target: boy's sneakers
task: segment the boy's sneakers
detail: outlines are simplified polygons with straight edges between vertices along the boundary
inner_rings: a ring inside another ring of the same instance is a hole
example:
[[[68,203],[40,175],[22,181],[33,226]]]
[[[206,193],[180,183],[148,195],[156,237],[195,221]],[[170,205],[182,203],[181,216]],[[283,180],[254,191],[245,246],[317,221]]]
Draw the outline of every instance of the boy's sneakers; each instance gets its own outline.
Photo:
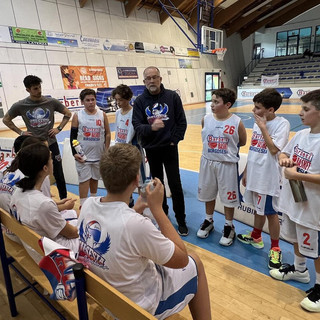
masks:
[[[264,248],[264,244],[261,237],[257,239],[252,238],[251,236],[251,232],[247,233],[249,234],[239,234],[237,235],[237,239],[241,242],[246,244],[250,244],[254,247],[258,249],[262,249]]]
[[[282,253],[279,247],[274,247],[270,249],[269,254],[269,260],[268,265],[269,269],[279,269],[281,266],[282,257]]]
[[[302,272],[296,271],[294,265],[284,264],[278,269],[274,269],[269,271],[270,276],[275,279],[278,280],[283,281],[292,280],[304,283],[309,283],[310,281],[310,277],[308,269],[304,269],[306,270]]]
[[[224,228],[222,236],[219,242],[220,245],[226,246],[230,246],[233,242],[236,235],[234,226],[230,227],[232,226],[225,225]]]
[[[302,300],[300,304],[302,308],[303,308],[311,312],[320,312],[320,284],[315,284],[315,286],[307,291],[305,292],[308,293],[308,296]]]
[[[209,222],[209,221],[205,219],[203,223],[201,225],[197,233],[197,236],[200,238],[207,238],[210,232],[214,229],[213,224],[213,222]]]
[[[181,236],[187,236],[189,232],[187,225],[185,223],[183,224],[179,224],[178,227],[178,234]]]

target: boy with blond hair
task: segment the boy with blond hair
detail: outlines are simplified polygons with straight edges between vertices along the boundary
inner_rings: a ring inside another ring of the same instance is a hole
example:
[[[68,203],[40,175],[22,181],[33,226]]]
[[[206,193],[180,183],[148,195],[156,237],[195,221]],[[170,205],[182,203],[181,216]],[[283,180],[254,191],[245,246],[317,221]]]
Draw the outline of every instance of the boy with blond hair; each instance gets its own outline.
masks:
[[[242,182],[246,189],[244,196],[244,201],[254,206],[255,210],[254,219],[254,227],[253,231],[246,234],[238,234],[237,238],[241,243],[249,244],[258,249],[262,249],[264,245],[261,235],[263,226],[267,217],[271,243],[271,247],[269,251],[269,259],[268,266],[270,269],[279,268],[281,265],[282,254],[279,246],[280,224],[276,207],[280,193],[281,175],[281,169],[278,163],[278,157],[281,151],[288,141],[290,129],[290,124],[285,118],[276,116],[275,112],[280,108],[282,102],[282,98],[278,91],[272,88],[267,88],[254,96],[253,101],[254,103],[253,114],[255,121],[253,128],[251,143],[248,154],[247,164],[243,174]]]
[[[211,320],[210,302],[207,281],[203,265],[200,259],[195,254],[189,255],[183,242],[162,209],[164,188],[158,177],[146,187],[147,203],[159,226],[159,231],[149,219],[140,214],[146,206],[140,197],[133,209],[128,207],[130,196],[139,183],[139,171],[141,160],[141,154],[135,146],[120,143],[109,148],[103,155],[100,162],[100,172],[108,194],[103,197],[89,198],[82,207],[79,219],[80,248],[79,255],[84,262],[89,265],[90,269],[136,303],[159,319],[164,319],[171,315],[181,311],[188,303],[193,319]]]
[[[300,305],[305,309],[311,312],[320,312],[320,214],[319,210],[320,206],[320,109],[320,90],[314,90],[301,97],[302,105],[300,116],[303,124],[309,127],[296,133],[295,135],[282,151],[279,157],[279,162],[280,166],[285,168],[283,173],[285,177],[282,190],[280,195],[279,208],[283,213],[283,220],[281,230],[281,235],[289,241],[294,243],[294,265],[285,264],[278,270],[270,270],[270,275],[275,279],[284,281],[291,280],[307,283],[310,281],[309,271],[306,267],[306,257],[313,258],[316,272],[316,279],[314,287],[307,291],[308,296],[301,301]],[[290,180],[300,181],[304,188],[307,200],[299,202],[295,202],[293,195],[290,189]]]
[[[235,237],[235,229],[233,224],[234,208],[240,205],[239,196],[239,180],[238,173],[239,147],[246,145],[246,130],[240,118],[229,111],[236,99],[235,93],[231,89],[224,88],[212,91],[212,100],[211,109],[213,114],[206,115],[202,120],[202,134],[203,150],[201,159],[199,177],[198,200],[205,202],[206,217],[196,235],[201,238],[207,238],[210,232],[214,229],[213,222],[213,215],[218,190],[221,201],[224,205],[225,217],[225,223],[223,233],[219,243],[225,246],[231,246]]]

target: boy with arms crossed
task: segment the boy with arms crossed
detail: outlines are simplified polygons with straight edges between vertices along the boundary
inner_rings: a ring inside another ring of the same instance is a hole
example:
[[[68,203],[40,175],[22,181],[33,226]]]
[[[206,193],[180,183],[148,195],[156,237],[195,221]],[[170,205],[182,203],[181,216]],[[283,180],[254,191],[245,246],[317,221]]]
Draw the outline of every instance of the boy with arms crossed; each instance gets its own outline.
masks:
[[[152,224],[151,220],[139,214],[147,205],[139,198],[133,210],[128,207],[130,196],[139,183],[139,170],[141,162],[141,154],[135,146],[120,143],[109,148],[103,155],[100,162],[100,171],[108,194],[104,197],[89,198],[83,205],[78,222],[80,236],[81,240],[79,257],[89,266],[91,270],[136,303],[159,319],[164,319],[171,315],[180,311],[188,304],[193,318],[202,320],[211,319],[210,303],[207,281],[203,265],[200,259],[193,254],[189,256],[183,242],[162,209],[164,188],[159,179],[155,179],[151,188],[150,184],[146,187],[147,201],[150,209],[159,226],[160,231]]]
[[[246,130],[240,118],[236,115],[229,112],[236,99],[235,93],[229,89],[225,88],[212,91],[212,100],[211,109],[213,113],[205,116],[202,120],[202,133],[203,151],[201,159],[199,176],[198,199],[205,202],[206,217],[196,235],[201,238],[206,238],[213,229],[213,214],[215,206],[215,201],[219,189],[220,198],[224,206],[226,220],[222,236],[219,242],[221,245],[228,246],[232,244],[235,237],[235,229],[233,225],[234,208],[240,204],[239,197],[239,181],[238,174],[239,146],[246,145]]]
[[[96,92],[92,89],[85,89],[80,92],[80,99],[84,106],[84,108],[73,115],[70,134],[70,141],[72,152],[76,161],[76,167],[79,179],[79,185],[80,207],[87,198],[89,189],[90,188],[90,196],[96,196],[98,185],[98,181],[100,177],[99,170],[99,161],[104,150],[109,148],[111,136],[108,120],[106,114],[96,107]],[[72,143],[73,140],[78,140],[87,158],[86,161],[77,153]]]
[[[254,215],[254,227],[253,231],[246,234],[238,234],[238,240],[246,244],[251,244],[254,248],[262,249],[264,245],[261,235],[263,226],[267,216],[271,243],[268,266],[271,269],[281,267],[281,251],[279,247],[280,224],[277,211],[275,210],[280,192],[281,174],[281,169],[278,163],[278,155],[288,141],[290,126],[288,121],[282,117],[275,116],[275,113],[279,108],[282,102],[282,96],[274,89],[268,88],[255,95],[253,99],[254,104],[253,113],[255,120],[253,128],[251,143],[248,154],[247,164],[243,174],[242,182],[246,189],[244,196],[244,201],[253,205],[256,211]]]
[[[310,279],[309,271],[306,267],[306,257],[313,258],[316,272],[316,282],[314,287],[307,291],[308,296],[301,301],[301,306],[305,309],[312,312],[320,312],[320,240],[320,214],[319,210],[320,206],[320,150],[320,90],[314,90],[301,97],[302,103],[302,108],[300,112],[302,123],[310,128],[299,131],[285,147],[279,157],[279,162],[280,166],[285,167],[284,172],[285,178],[280,196],[279,209],[284,213],[281,233],[285,239],[294,243],[294,265],[285,264],[278,270],[270,270],[270,275],[277,280],[293,280],[305,283],[309,283]],[[307,201],[299,202],[295,202],[290,187],[289,180],[295,180],[302,181],[305,191],[307,197]]]

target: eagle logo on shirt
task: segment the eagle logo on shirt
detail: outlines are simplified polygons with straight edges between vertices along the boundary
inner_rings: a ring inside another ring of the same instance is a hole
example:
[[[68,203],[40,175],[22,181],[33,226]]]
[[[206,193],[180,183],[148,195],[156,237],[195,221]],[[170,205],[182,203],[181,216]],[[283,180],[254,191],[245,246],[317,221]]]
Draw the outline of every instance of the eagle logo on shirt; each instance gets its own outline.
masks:
[[[84,219],[80,225],[79,232],[80,240],[79,255],[79,259],[84,261],[84,264],[93,264],[103,269],[109,269],[106,264],[106,259],[102,256],[109,251],[110,247],[111,241],[109,233],[103,241],[101,238],[101,227],[99,223],[95,220],[89,221],[84,227]]]
[[[49,120],[50,115],[50,110],[46,109],[45,110],[41,108],[37,108],[30,112],[30,110],[26,112],[26,116],[29,120],[32,127],[42,127],[47,125],[52,122]]]
[[[148,120],[149,124],[151,124],[156,120],[154,119],[167,120],[170,118],[167,115],[169,109],[168,105],[164,103],[163,105],[159,103],[157,103],[152,106],[151,111],[149,105],[145,110]]]

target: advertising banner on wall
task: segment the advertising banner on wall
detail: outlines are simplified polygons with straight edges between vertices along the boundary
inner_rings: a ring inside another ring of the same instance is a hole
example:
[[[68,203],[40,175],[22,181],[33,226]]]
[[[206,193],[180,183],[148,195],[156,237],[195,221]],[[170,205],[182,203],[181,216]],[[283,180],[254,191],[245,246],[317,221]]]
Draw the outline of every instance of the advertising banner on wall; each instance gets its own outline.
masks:
[[[135,67],[116,67],[117,71],[118,79],[138,79],[138,75],[137,68]]]
[[[79,47],[83,48],[92,49],[96,49],[103,50],[103,39],[100,38],[83,36],[81,35],[79,39]]]
[[[188,59],[178,59],[179,61],[179,68],[190,69],[192,69],[192,60]]]
[[[148,43],[144,43],[144,47],[145,53],[152,54],[161,54],[160,47],[159,45]]]
[[[115,102],[115,101],[112,97],[112,91],[116,88],[98,88],[97,91],[97,96],[96,101],[98,107],[99,105],[99,108],[107,113],[117,111],[118,107]],[[145,86],[143,85],[132,85],[130,87],[133,93],[133,96],[130,102],[133,105],[135,98],[144,92]]]
[[[71,47],[78,47],[78,44],[80,36],[75,34],[66,33],[58,32],[46,31],[47,38],[49,47],[50,46],[54,46]]]
[[[71,89],[78,89],[108,87],[108,82],[105,67],[95,66],[62,66],[60,67],[64,88],[68,90]]]
[[[103,42],[103,50],[110,51],[129,51],[129,47],[133,47],[132,43],[131,42],[131,46],[130,45],[129,41],[124,40],[110,39],[112,40],[106,39]]]
[[[279,74],[272,76],[266,76],[262,75],[261,78],[261,86],[268,87],[277,87],[279,84]]]
[[[284,99],[299,99],[304,95],[310,92],[311,91],[318,89],[318,87],[279,87],[275,88],[281,95]],[[237,99],[252,99],[257,93],[261,92],[264,88],[244,88],[238,87]]]
[[[200,57],[200,53],[199,53],[198,49],[193,48],[189,48],[187,49],[188,53],[188,56],[193,57]]]
[[[25,28],[13,27],[9,27],[10,37],[11,35],[11,41],[14,43],[32,44],[39,45],[48,45],[48,43],[46,33],[44,30],[29,29]]]

